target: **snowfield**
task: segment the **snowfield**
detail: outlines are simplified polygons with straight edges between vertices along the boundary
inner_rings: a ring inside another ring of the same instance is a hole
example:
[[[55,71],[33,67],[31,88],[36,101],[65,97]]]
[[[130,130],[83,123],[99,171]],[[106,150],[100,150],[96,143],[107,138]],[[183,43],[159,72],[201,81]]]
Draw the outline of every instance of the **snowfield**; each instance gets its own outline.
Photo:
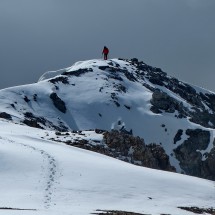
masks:
[[[182,160],[178,159],[174,150],[184,144],[192,135],[186,130],[197,131],[205,131],[205,135],[189,140],[189,144],[194,144],[191,158],[197,158],[192,162],[198,162],[201,171],[207,169],[200,161],[209,161],[213,164],[213,157],[215,137],[215,94],[204,89],[189,85],[169,76],[159,69],[135,60],[111,59],[107,61],[97,59],[93,60],[77,62],[73,66],[56,71],[50,71],[41,76],[38,83],[8,88],[0,91],[0,215],[86,215],[94,213],[98,210],[110,210],[127,211],[150,215],[192,215],[193,213],[180,209],[179,207],[215,208],[215,182],[199,178],[178,174],[184,171],[182,163],[184,157],[182,152]],[[102,143],[103,135],[96,133],[95,129],[109,130],[114,129],[129,132],[144,139],[146,145],[154,143],[163,147],[170,160],[171,165],[175,167],[178,173],[173,173],[136,166],[104,155],[67,145],[62,142],[78,140],[86,140],[93,144]],[[57,136],[55,131],[68,132],[65,136],[61,135]],[[213,166],[207,176],[213,175]],[[185,146],[181,152],[188,150]],[[160,105],[166,98],[167,102]],[[203,141],[208,137],[208,142]],[[189,152],[186,157],[190,158]]]
[[[18,215],[22,214],[34,215],[38,214],[51,215],[84,215],[95,213],[97,209],[106,210],[120,210],[136,212],[155,215],[165,214],[180,215],[188,215],[193,213],[182,210],[176,207],[183,206],[197,206],[201,208],[208,208],[215,207],[215,183],[211,181],[179,174],[139,167],[96,153],[50,141],[45,138],[47,136],[52,137],[54,132],[11,123],[5,120],[0,120],[0,208],[32,209],[30,210],[0,210],[0,215]],[[88,138],[101,138],[92,133]]]

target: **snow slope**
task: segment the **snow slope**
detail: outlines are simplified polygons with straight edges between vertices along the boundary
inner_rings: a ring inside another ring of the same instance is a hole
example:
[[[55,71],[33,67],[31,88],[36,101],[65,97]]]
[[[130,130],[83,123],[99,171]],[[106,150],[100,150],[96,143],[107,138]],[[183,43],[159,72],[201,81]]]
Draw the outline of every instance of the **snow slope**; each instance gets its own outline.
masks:
[[[35,214],[54,215],[64,214],[86,215],[94,212],[98,209],[107,210],[123,210],[148,214],[158,215],[162,214],[183,215],[193,214],[182,210],[177,206],[195,206],[207,208],[215,207],[215,186],[214,182],[193,177],[135,166],[103,155],[43,139],[46,135],[53,136],[55,132],[51,131],[38,129],[12,123],[5,120],[0,120],[0,182],[0,208],[4,207],[26,209],[37,209],[35,210],[0,210],[0,214],[15,215],[26,214],[31,215]],[[89,134],[89,139],[93,137]],[[98,134],[97,138],[101,138]]]
[[[3,112],[10,114],[13,122],[28,124],[32,122],[32,115],[36,124],[46,129],[53,130],[57,129],[68,130],[85,130],[97,128],[107,130],[124,128],[129,131],[132,130],[134,135],[144,138],[146,144],[152,143],[161,144],[170,158],[171,164],[176,167],[178,172],[182,171],[178,161],[174,154],[174,150],[184,142],[188,137],[185,133],[187,129],[201,129],[210,132],[210,141],[206,149],[202,150],[202,160],[206,160],[204,152],[210,153],[213,148],[215,121],[215,113],[213,102],[209,103],[208,95],[214,98],[213,93],[197,87],[194,88],[165,74],[165,73],[156,68],[151,67],[143,63],[139,65],[129,60],[113,59],[106,61],[96,59],[87,61],[77,62],[73,66],[60,70],[45,73],[39,80],[39,82],[34,84],[8,88],[0,91],[0,113]],[[184,111],[187,116],[183,117],[178,117],[180,114],[178,110],[170,111],[161,111],[161,113],[156,113],[151,110],[153,93],[155,89],[159,90],[168,95],[183,106]],[[51,94],[59,98],[64,105],[65,111],[59,110],[54,104],[51,98]],[[197,116],[207,111],[207,116],[201,118],[199,123],[193,122],[190,115]],[[180,141],[173,145],[173,141],[179,129],[183,130],[183,134]],[[200,121],[208,118],[212,119],[205,122]],[[180,91],[175,91],[176,83]],[[190,95],[186,100],[186,95]]]

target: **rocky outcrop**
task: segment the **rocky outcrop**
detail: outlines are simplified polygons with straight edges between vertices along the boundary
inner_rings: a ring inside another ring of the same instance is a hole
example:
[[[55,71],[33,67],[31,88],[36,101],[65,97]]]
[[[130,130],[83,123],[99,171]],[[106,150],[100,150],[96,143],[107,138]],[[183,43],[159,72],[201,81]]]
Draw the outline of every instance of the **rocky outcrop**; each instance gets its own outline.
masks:
[[[139,165],[156,169],[159,169],[171,171],[175,171],[174,167],[171,166],[169,162],[169,158],[166,154],[163,148],[159,145],[154,144],[146,145],[145,144],[143,139],[139,137],[135,137],[126,133],[113,130],[113,131],[104,133],[104,140],[103,138],[104,143],[108,146],[115,155],[114,156],[120,159],[125,161],[129,161],[131,163]]]
[[[24,115],[24,120],[21,122],[27,125],[28,126],[36,128],[43,129],[47,127],[45,126],[50,126],[48,127],[52,128],[57,131],[66,131],[69,129],[61,123],[59,121],[59,126],[54,125],[53,123],[42,117],[36,116],[32,113],[30,112],[25,112]]]
[[[11,115],[5,112],[0,112],[0,118],[3,118],[8,120],[12,120],[12,119]]]
[[[174,138],[174,144],[175,144],[182,139],[181,138],[181,137],[183,133],[183,130],[181,129],[179,129]]]
[[[193,130],[189,129],[185,131],[188,138],[188,139],[184,141],[181,145],[177,147],[174,151],[176,158],[179,160],[181,168],[184,170],[185,174],[205,178],[212,180],[215,180],[215,148],[212,149],[210,153],[205,153],[207,154],[202,155],[201,150],[206,150],[210,141],[210,132],[208,131],[203,130],[199,129]],[[204,160],[203,158],[204,155]]]
[[[180,103],[175,99],[169,96],[168,94],[157,89],[157,90],[154,91],[152,95],[152,99],[150,101],[152,105],[151,110],[152,112],[157,113],[162,113],[162,111],[168,112],[169,113],[173,113],[176,111],[180,112],[179,113],[179,115],[177,117],[181,118],[186,116],[188,111],[187,110],[183,105],[184,104]]]
[[[56,93],[52,93],[51,92],[50,97],[52,100],[55,107],[60,111],[64,113],[66,113],[66,106],[64,101],[60,99]]]
[[[111,130],[113,131],[105,131],[96,129],[95,132],[100,134],[103,133],[103,140],[100,144],[99,142],[93,143],[92,141],[88,141],[84,139],[77,139],[74,141],[65,141],[66,144],[89,150],[113,157],[123,161],[131,163],[137,165],[151,168],[175,172],[175,168],[170,165],[169,158],[162,147],[162,146],[154,144],[146,145],[143,139],[139,137],[135,137],[123,131]],[[51,139],[54,140],[56,139]]]

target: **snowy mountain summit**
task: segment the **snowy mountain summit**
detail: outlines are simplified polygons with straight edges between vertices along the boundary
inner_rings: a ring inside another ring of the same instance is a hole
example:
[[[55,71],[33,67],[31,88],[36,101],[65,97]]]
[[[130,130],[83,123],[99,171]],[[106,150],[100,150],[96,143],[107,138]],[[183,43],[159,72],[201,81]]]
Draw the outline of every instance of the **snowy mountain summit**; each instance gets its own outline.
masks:
[[[0,91],[0,117],[10,120],[17,123],[22,123],[33,127],[59,131],[59,132],[93,130],[98,129],[106,131],[117,130],[143,138],[146,145],[153,144],[162,148],[169,157],[171,163],[166,165],[166,169],[171,169],[170,165],[175,168],[177,172],[181,172],[191,175],[205,178],[215,180],[215,149],[214,145],[215,129],[215,95],[214,93],[186,83],[168,75],[160,69],[148,65],[135,58],[130,60],[122,59],[111,59],[106,61],[100,60],[93,60],[78,62],[68,68],[51,72],[47,72],[39,78],[38,83],[28,85],[9,88]],[[117,158],[124,157],[132,151],[134,146],[129,145],[127,151],[123,155],[118,155]],[[140,158],[136,158],[134,163],[139,164]]]
[[[50,215],[85,215],[89,214],[132,215],[162,215],[166,214],[177,215],[208,214],[215,215],[215,194],[214,190],[215,166],[215,94],[201,88],[190,85],[169,76],[159,68],[152,67],[134,58],[130,60],[122,59],[79,61],[69,68],[45,73],[37,83],[0,90],[0,187],[1,191],[0,214],[29,215],[39,214]],[[192,177],[187,175],[197,176],[202,178]],[[188,175],[177,174],[182,172]]]

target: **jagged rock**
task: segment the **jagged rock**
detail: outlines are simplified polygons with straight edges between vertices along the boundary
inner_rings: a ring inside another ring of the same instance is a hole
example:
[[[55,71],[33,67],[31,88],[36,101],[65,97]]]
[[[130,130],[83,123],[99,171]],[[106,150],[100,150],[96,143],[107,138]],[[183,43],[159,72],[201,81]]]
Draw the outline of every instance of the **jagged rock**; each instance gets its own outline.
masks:
[[[126,70],[125,69],[124,74],[128,80],[133,81],[131,82],[136,82],[137,80],[134,75]]]
[[[154,84],[161,86],[164,86],[164,84],[162,80],[163,79],[161,79],[158,77],[152,77],[148,79],[150,80],[149,81]]]
[[[85,69],[79,69],[75,71],[67,72],[63,72],[62,75],[73,76],[77,76],[78,77],[83,74],[88,72],[92,72],[93,71],[92,68],[89,68]]]
[[[189,129],[185,133],[190,137],[186,140],[179,146],[174,150],[176,158],[179,160],[181,168],[185,171],[186,174],[196,176],[213,180],[215,180],[215,149],[213,148],[210,153],[207,154],[207,156],[206,160],[202,159],[202,155],[200,151],[202,150],[206,150],[210,141],[210,132],[205,130],[197,129],[193,130]]]
[[[152,99],[150,101],[152,105],[153,106],[149,109],[153,112],[156,113],[162,113],[161,109],[162,110],[169,113],[173,113],[177,110],[180,114],[180,116],[181,118],[187,116],[188,116],[188,111],[183,105],[183,104],[178,102],[178,101],[171,97],[166,93],[159,90],[155,90],[152,95]]]
[[[43,127],[39,125],[37,121],[34,119],[29,119],[31,120],[27,119],[25,119],[24,118],[23,123],[31,127],[33,127],[43,129]]]
[[[57,131],[66,131],[69,129],[62,124],[59,124],[59,126],[54,125],[54,124],[43,117],[35,116],[33,113],[29,112],[25,112],[24,115],[25,119],[21,122],[31,127],[33,127],[43,129],[48,125],[50,127],[56,130]]]
[[[46,120],[42,117],[36,117],[33,113],[29,112],[25,112],[27,113],[24,113],[25,119],[24,118],[23,123],[31,127],[33,127],[42,129],[44,128],[40,125],[44,125],[46,124]]]
[[[77,139],[74,141],[65,141],[66,144],[77,147],[85,149],[99,153],[116,158],[120,160],[141,166],[175,172],[176,171],[174,167],[170,165],[168,156],[160,145],[153,144],[145,145],[143,138],[133,136],[128,132],[113,130],[109,132],[104,130],[96,129],[95,132],[103,135],[103,141],[94,143],[90,141],[83,139]],[[59,141],[58,139],[55,141]],[[54,140],[56,139],[51,139]]]
[[[174,113],[177,107],[179,106],[177,101],[176,101],[172,98],[166,93],[162,92],[158,90],[155,90],[152,95],[152,99],[150,101],[153,106],[155,106],[155,108],[159,110],[163,110],[167,112]],[[154,110],[152,109],[151,109],[152,111]]]
[[[49,80],[49,82],[53,83],[54,84],[60,82],[64,84],[69,84],[68,77],[64,76],[60,76]]]
[[[51,92],[50,97],[52,100],[55,107],[60,111],[64,113],[66,113],[66,109],[67,111],[66,107],[65,102],[60,99],[57,95],[56,93],[52,93]]]
[[[105,144],[115,152],[115,154],[119,156],[119,159],[125,160],[129,160],[132,163],[152,168],[166,170],[171,171],[175,171],[175,168],[171,166],[169,162],[169,158],[166,154],[164,150],[161,146],[155,144],[145,145],[144,141],[142,138],[133,136],[125,133],[114,130],[110,131],[112,132],[105,132],[104,134],[104,138],[103,140]]]

